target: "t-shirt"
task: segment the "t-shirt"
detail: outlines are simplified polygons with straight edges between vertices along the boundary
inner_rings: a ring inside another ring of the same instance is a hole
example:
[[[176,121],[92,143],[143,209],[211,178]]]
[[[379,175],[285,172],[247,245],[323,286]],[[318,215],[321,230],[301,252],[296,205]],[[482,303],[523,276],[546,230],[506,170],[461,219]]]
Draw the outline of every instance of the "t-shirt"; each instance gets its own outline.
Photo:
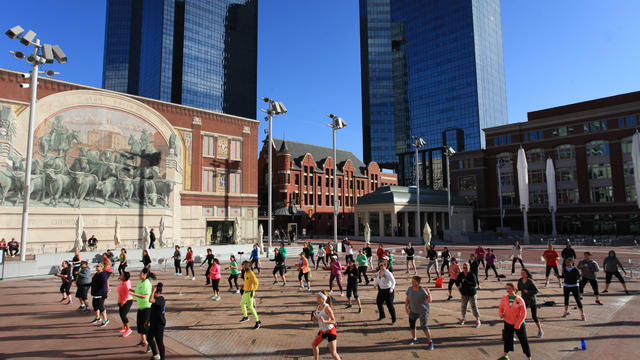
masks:
[[[356,261],[358,266],[366,266],[367,264],[368,259],[367,259],[366,255],[362,254],[360,254],[356,256]]]
[[[147,294],[144,298],[135,297],[138,305],[138,309],[147,309],[151,307],[151,303],[149,301],[149,297],[152,291],[152,285],[150,280],[146,279],[143,281],[139,281],[135,289],[135,294]]]
[[[410,313],[418,314],[427,313],[429,312],[429,303],[425,301],[427,301],[428,295],[425,289],[421,286],[419,286],[418,290],[414,290],[413,287],[409,287],[406,292],[406,294],[409,300],[409,309]]]
[[[545,250],[543,254],[544,259],[545,257],[546,262],[546,266],[557,266],[558,264],[558,259],[559,255],[557,251],[553,250]]]
[[[508,297],[509,301],[509,305],[512,305],[515,300],[516,297],[514,296],[510,296]]]
[[[282,254],[282,255],[286,260],[287,252],[287,251],[285,247],[283,246],[279,248],[280,254]]]
[[[240,272],[237,268],[237,263],[238,262],[234,261],[230,263],[230,266],[235,266],[236,268],[231,267],[230,270],[232,275],[236,275],[240,273]]]
[[[120,283],[117,289],[118,297],[118,301],[119,305],[124,303],[130,299],[132,299],[132,296],[128,293],[131,288],[131,284],[130,280],[126,280],[128,281],[120,282]]]
[[[150,328],[163,328],[166,324],[166,320],[164,315],[166,310],[165,301],[164,296],[159,296],[154,299],[156,301],[151,304],[150,317]]]
[[[412,247],[410,248],[408,247],[404,249],[404,251],[406,255],[408,260],[413,258],[415,251],[416,250]]]
[[[392,269],[393,265],[393,255],[391,254],[389,254],[389,265]]]

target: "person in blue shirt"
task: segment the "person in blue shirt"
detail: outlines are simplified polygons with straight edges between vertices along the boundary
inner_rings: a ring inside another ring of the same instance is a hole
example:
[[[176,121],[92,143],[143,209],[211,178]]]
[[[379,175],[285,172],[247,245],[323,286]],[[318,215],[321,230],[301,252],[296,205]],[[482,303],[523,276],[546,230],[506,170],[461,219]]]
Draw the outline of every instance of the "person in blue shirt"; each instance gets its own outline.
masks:
[[[250,256],[251,266],[252,270],[257,268],[258,272],[258,276],[259,274],[260,276],[261,270],[259,255],[259,248],[257,244],[253,244],[253,249]]]

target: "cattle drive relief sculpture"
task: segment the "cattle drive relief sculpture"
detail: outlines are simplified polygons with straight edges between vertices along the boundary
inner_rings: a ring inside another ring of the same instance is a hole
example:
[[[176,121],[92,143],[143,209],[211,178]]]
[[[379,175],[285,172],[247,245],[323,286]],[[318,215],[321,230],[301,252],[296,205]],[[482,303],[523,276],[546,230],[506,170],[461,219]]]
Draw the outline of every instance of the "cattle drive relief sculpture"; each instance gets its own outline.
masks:
[[[70,207],[106,207],[129,208],[134,207],[157,208],[169,208],[171,195],[175,182],[166,178],[166,169],[174,164],[177,153],[175,136],[167,140],[149,123],[127,112],[104,107],[79,107],[62,111],[42,122],[35,132],[34,158],[32,164],[32,178],[31,197],[33,206]],[[12,153],[9,168],[0,169],[0,205],[19,205],[22,201],[24,182],[25,159]]]

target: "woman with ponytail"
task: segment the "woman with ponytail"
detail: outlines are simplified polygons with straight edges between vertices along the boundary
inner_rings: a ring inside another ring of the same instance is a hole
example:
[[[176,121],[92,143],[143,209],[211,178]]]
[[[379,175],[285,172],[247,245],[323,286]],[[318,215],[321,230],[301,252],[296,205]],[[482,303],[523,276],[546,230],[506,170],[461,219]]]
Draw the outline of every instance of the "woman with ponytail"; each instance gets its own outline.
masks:
[[[319,327],[319,331],[312,345],[315,360],[319,360],[319,345],[325,337],[328,342],[330,353],[334,360],[339,360],[341,359],[337,351],[337,331],[336,327],[337,323],[332,308],[332,299],[324,289],[317,294],[317,308],[312,314],[311,321],[317,321]]]

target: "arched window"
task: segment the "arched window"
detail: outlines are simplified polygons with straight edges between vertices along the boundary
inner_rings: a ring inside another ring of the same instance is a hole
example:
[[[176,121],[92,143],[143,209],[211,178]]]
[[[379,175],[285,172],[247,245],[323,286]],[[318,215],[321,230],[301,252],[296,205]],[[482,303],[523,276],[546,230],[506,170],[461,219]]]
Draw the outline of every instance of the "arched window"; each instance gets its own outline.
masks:
[[[554,150],[556,160],[563,160],[574,159],[575,157],[575,150],[573,145],[567,144],[563,144],[565,145],[561,145],[557,146]]]

